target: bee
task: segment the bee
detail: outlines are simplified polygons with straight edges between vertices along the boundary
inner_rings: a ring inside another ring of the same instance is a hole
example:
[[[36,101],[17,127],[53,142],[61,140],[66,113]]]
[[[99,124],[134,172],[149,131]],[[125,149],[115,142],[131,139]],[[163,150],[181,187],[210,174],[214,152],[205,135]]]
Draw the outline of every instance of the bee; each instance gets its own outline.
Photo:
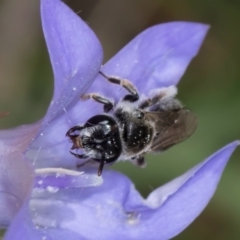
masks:
[[[197,125],[197,119],[194,113],[184,108],[180,101],[176,99],[177,89],[175,86],[166,87],[153,90],[148,97],[140,96],[135,86],[129,80],[107,75],[102,72],[98,72],[110,83],[119,84],[129,92],[117,103],[109,99],[96,93],[92,93],[86,94],[81,97],[83,100],[92,99],[103,104],[103,114],[96,115],[87,120],[85,124],[72,127],[67,131],[66,136],[69,137],[73,144],[70,153],[78,158],[93,162],[99,163],[98,172],[98,176],[102,175],[102,171],[105,164],[112,164],[117,161],[122,160],[128,160],[140,167],[145,167],[145,154],[152,152],[162,152],[174,145],[181,142],[191,136],[196,129]],[[82,155],[77,152],[80,149],[82,150]]]

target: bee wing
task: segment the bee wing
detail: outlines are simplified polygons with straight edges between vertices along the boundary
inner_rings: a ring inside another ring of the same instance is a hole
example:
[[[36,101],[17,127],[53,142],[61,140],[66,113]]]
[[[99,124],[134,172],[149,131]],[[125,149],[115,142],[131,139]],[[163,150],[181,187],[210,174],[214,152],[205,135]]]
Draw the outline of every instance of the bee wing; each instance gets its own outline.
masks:
[[[181,109],[172,111],[164,112],[147,112],[146,117],[151,121],[155,122],[155,130],[160,134],[154,138],[152,146],[151,151],[161,151],[165,150],[174,145],[181,142],[191,136],[197,127],[197,119],[196,115],[192,112],[186,109]]]

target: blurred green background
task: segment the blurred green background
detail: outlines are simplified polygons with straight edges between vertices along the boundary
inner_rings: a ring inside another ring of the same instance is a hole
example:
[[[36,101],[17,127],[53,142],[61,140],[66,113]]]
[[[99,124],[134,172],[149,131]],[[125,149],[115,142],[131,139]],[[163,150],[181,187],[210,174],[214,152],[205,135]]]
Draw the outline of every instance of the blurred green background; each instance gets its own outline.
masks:
[[[183,173],[190,168],[229,142],[240,138],[240,35],[240,1],[234,0],[144,0],[70,0],[65,2],[86,21],[99,37],[104,49],[106,61],[142,30],[155,24],[171,21],[182,20],[206,23],[210,24],[211,28],[198,56],[191,63],[179,85],[179,98],[182,102],[196,113],[199,119],[199,126],[195,134],[187,141],[178,145],[159,156],[148,156],[148,165],[146,169],[139,169],[129,163],[120,163],[113,167],[129,176],[143,195],[147,196],[150,191]],[[53,87],[52,72],[41,28],[39,9],[39,1],[29,0],[16,1],[12,0],[1,0],[0,5],[0,112],[10,112],[9,116],[1,119],[0,125],[2,129],[33,122],[44,116],[52,95]],[[187,229],[174,239],[179,240],[187,239],[202,240],[216,239],[221,240],[232,239],[230,240],[240,239],[240,152],[238,149],[234,154],[225,171],[216,193],[208,206],[200,216]]]

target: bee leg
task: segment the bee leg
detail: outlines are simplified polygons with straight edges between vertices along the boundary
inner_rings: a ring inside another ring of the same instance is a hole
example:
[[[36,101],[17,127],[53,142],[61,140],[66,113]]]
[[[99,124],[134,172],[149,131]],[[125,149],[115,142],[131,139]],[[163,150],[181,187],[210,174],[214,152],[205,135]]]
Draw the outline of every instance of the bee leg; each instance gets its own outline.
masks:
[[[92,99],[98,102],[103,104],[104,106],[104,112],[106,112],[106,113],[112,110],[112,109],[114,105],[111,101],[106,98],[99,95],[100,94],[93,93],[89,93],[91,94],[86,94],[82,96],[81,97],[82,100],[85,100]]]
[[[82,159],[88,158],[89,157],[84,154],[77,154],[70,151],[71,154],[76,157]],[[81,163],[80,167],[82,165]],[[78,164],[77,167],[79,166]],[[85,163],[84,162],[84,164],[85,164]]]
[[[142,168],[146,167],[146,161],[143,155],[142,156],[138,156],[132,159],[133,160],[132,163],[137,166]]]
[[[152,100],[150,99],[146,99],[146,100],[140,103],[139,107],[140,109],[144,109],[152,105]]]
[[[67,131],[66,136],[67,137],[68,137],[74,142],[77,138],[79,135],[78,134],[74,134],[75,131],[80,131],[85,127],[83,126],[76,126],[71,128]]]
[[[67,131],[66,136],[71,137],[71,136],[75,136],[75,133],[74,135],[70,135],[74,132],[76,131],[80,131],[85,127],[83,126],[75,126],[71,128]]]
[[[140,109],[144,109],[152,106],[160,102],[165,96],[161,91],[160,93],[155,95],[150,99],[151,98],[144,100],[144,101],[140,103],[139,107]]]
[[[129,80],[125,79],[121,79],[117,77],[113,76],[109,76],[100,71],[99,73],[110,82],[114,84],[116,84],[120,85],[127,90],[130,94],[126,95],[123,99],[125,101],[135,102],[136,101],[139,99],[139,95],[137,89],[135,87]]]

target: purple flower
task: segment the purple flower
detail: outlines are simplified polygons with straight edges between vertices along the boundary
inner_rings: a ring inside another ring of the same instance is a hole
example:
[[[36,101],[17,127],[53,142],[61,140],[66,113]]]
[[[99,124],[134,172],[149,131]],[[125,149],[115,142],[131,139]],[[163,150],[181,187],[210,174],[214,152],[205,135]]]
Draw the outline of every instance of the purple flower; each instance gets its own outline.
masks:
[[[239,142],[235,141],[220,150],[201,163],[191,169],[184,174],[152,192],[146,200],[141,197],[129,179],[123,175],[114,171],[104,169],[102,177],[97,176],[96,171],[81,172],[77,171],[76,166],[78,160],[69,153],[71,145],[65,135],[66,131],[75,124],[85,122],[88,118],[101,112],[102,107],[91,101],[81,102],[78,97],[85,92],[97,92],[117,100],[123,96],[123,91],[107,83],[98,75],[101,65],[103,55],[101,45],[92,31],[81,19],[59,0],[41,0],[42,24],[53,68],[55,85],[53,98],[46,114],[43,119],[34,124],[0,132],[0,225],[8,228],[5,240],[36,239],[78,240],[83,239],[169,239],[177,235],[191,223],[202,211],[213,195],[226,163]],[[130,79],[142,94],[147,94],[150,90],[164,86],[176,85],[187,67],[191,59],[196,55],[209,27],[203,24],[180,22],[173,22],[155,26],[146,30],[133,40],[106,64],[102,68],[103,72]]]

